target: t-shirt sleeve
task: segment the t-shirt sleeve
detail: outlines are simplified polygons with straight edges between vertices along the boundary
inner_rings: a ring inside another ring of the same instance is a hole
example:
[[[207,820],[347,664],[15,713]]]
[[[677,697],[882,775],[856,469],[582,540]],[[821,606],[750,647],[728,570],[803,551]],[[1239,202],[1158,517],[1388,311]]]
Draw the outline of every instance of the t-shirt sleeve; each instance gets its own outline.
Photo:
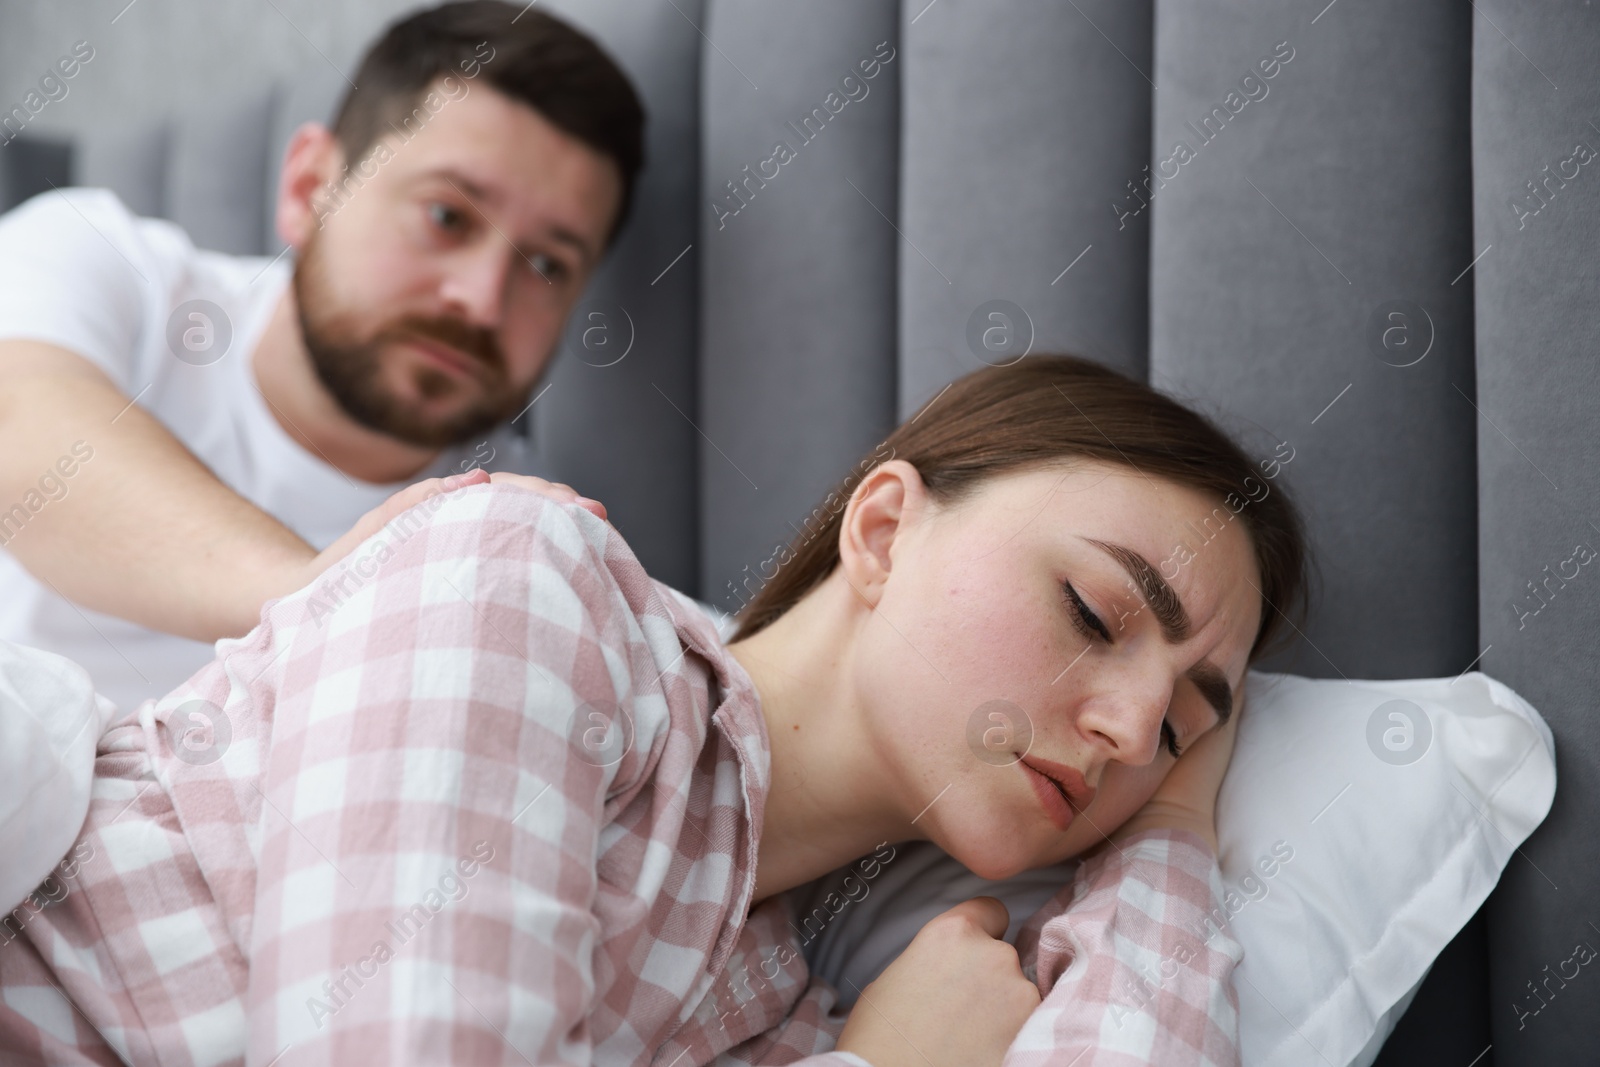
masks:
[[[1076,1067],[1195,1067],[1239,1064],[1237,994],[1230,979],[1244,952],[1227,928],[1220,873],[1213,850],[1193,831],[1156,829],[1139,832],[1083,862],[1068,886],[1031,918],[1017,939],[1025,968],[1032,968],[1043,999],[1007,1052],[1003,1067],[1033,1067],[1072,1061]]]
[[[138,220],[106,189],[71,189],[40,194],[0,218],[0,340],[32,339],[57,345],[90,360],[130,396],[146,384],[148,369],[135,365],[143,333],[147,328],[146,294],[159,282],[156,262],[140,236]]]

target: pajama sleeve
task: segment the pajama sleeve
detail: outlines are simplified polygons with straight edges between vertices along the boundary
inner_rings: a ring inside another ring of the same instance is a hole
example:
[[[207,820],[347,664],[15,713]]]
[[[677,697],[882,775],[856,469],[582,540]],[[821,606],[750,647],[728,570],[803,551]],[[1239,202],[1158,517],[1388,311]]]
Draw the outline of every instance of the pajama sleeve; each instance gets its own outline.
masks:
[[[1065,1067],[1236,1067],[1238,1063],[1238,998],[1230,978],[1244,951],[1227,929],[1220,872],[1212,849],[1192,830],[1145,830],[1106,848],[1080,865],[1072,882],[1030,919],[1016,942],[1026,971],[1034,975],[1043,999],[1007,1052],[1003,1067]]]
[[[783,897],[768,900],[750,912],[737,950],[698,1015],[700,1024],[684,1050],[684,1063],[708,1063],[715,1067],[875,1067],[859,1055],[835,1049],[849,1017],[833,984],[810,972],[799,944],[790,938],[790,909]],[[671,1061],[673,1049],[662,1049],[661,1060]]]
[[[268,607],[266,619],[292,628],[260,783],[263,804],[248,995],[249,1067],[367,1063],[588,1065],[595,1059],[589,1027],[597,986],[596,857],[604,843],[607,796],[635,781],[666,715],[641,713],[632,681],[661,673],[602,562],[605,529],[517,488],[479,486],[446,495],[427,523],[364,543],[341,573]],[[618,708],[634,708],[633,735],[616,732]]]
[[[712,1061],[712,1067],[853,1067],[875,1067],[854,1053],[835,1050],[835,1046],[848,1015],[836,1009],[837,993],[826,981],[812,978],[805,992],[781,1023],[725,1052]]]

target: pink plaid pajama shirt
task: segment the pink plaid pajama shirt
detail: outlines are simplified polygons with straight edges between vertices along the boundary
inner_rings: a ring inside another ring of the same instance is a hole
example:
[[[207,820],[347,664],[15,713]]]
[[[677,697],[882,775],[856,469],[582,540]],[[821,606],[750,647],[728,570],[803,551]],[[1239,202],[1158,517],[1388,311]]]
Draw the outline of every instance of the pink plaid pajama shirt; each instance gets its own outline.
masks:
[[[91,810],[73,855],[84,857],[60,902],[31,915],[0,953],[0,1061],[8,1063],[209,1065],[500,1064],[864,1066],[861,1057],[831,1051],[846,1019],[831,985],[808,973],[785,894],[750,908],[769,772],[769,745],[754,686],[693,604],[649,578],[617,533],[592,515],[515,487],[484,485],[433,498],[397,518],[316,583],[267,605],[251,634],[218,643],[216,659],[171,694],[123,716],[101,740]],[[1023,930],[1017,945],[1045,1000],[1010,1048],[1005,1065],[1237,1065],[1237,999],[1229,979],[1242,951],[1225,930],[1199,934],[1222,894],[1215,858],[1194,833],[1152,830],[1091,858]]]

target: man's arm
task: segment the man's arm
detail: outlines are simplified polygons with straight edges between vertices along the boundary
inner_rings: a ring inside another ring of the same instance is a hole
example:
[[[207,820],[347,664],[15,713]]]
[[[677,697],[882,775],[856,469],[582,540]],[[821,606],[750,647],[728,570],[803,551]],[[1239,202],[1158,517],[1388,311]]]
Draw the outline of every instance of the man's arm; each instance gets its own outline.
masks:
[[[243,634],[255,626],[262,603],[298,587],[311,577],[315,550],[281,523],[227,487],[156,419],[124,395],[98,367],[66,349],[36,341],[4,340],[0,348],[0,540],[32,574],[75,603],[158,630],[205,641]],[[40,479],[51,471],[66,490],[53,498],[40,491]],[[56,464],[68,456],[76,470],[65,478]],[[71,449],[80,440],[92,456],[81,462]],[[25,504],[30,491],[45,502],[35,513]]]
[[[533,476],[477,470],[419,481],[393,494],[320,553],[279,522],[225,485],[156,419],[128,399],[98,367],[64,348],[34,341],[0,340],[0,541],[33,574],[76,603],[156,630],[209,642],[246,633],[256,625],[262,604],[308,583],[399,514],[431,495],[491,480],[515,484],[562,503],[575,503],[604,520],[605,506],[564,485]],[[48,472],[54,476],[55,494],[42,491],[39,482]],[[57,465],[66,457],[70,477]]]

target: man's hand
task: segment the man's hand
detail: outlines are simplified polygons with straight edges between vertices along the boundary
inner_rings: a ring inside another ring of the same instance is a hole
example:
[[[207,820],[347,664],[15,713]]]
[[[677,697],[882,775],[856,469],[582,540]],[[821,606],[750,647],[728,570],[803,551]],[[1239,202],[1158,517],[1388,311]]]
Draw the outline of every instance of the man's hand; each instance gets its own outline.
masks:
[[[580,495],[565,483],[553,483],[542,478],[505,472],[490,473],[477,468],[464,473],[421,481],[395,493],[377,507],[368,512],[348,531],[303,567],[297,588],[303,587],[404,511],[437,494],[484,483],[510,484],[531,490],[559,503],[576,503],[603,520],[607,517],[606,509],[600,502]]]
[[[1242,706],[1226,723],[1195,740],[1182,754],[1146,804],[1109,836],[1114,843],[1145,829],[1156,828],[1191,829],[1205,839],[1215,854],[1218,849],[1215,819],[1216,798],[1232,757],[1239,723],[1245,711]]]
[[[306,585],[396,515],[434,493],[487,480],[518,484],[564,503],[577,503],[604,519],[605,509],[562,485],[520,475],[475,471],[449,479],[430,479],[397,492],[321,554],[276,519],[223,484],[167,428],[127,396],[94,363],[68,350],[37,341],[0,339],[0,520],[0,542],[37,578],[74,603],[159,631],[206,642],[242,635],[257,624],[262,604]],[[42,500],[45,475],[56,485],[46,506],[20,505],[29,495]]]
[[[600,501],[580,495],[566,483],[554,483],[539,477],[498,471],[490,474],[487,479],[494,484],[510,484],[529,489],[560,503],[576,503],[602,520],[607,518],[606,508]],[[467,478],[482,471],[473,471],[454,477]],[[478,484],[477,481],[463,481],[461,485]]]
[[[1015,948],[1002,939],[1009,920],[1005,905],[993,897],[975,897],[959,904],[927,922],[897,959],[861,993],[835,1048],[856,1054],[878,1067],[996,1067],[1028,1017],[1041,1002],[1036,986],[1023,975]]]

